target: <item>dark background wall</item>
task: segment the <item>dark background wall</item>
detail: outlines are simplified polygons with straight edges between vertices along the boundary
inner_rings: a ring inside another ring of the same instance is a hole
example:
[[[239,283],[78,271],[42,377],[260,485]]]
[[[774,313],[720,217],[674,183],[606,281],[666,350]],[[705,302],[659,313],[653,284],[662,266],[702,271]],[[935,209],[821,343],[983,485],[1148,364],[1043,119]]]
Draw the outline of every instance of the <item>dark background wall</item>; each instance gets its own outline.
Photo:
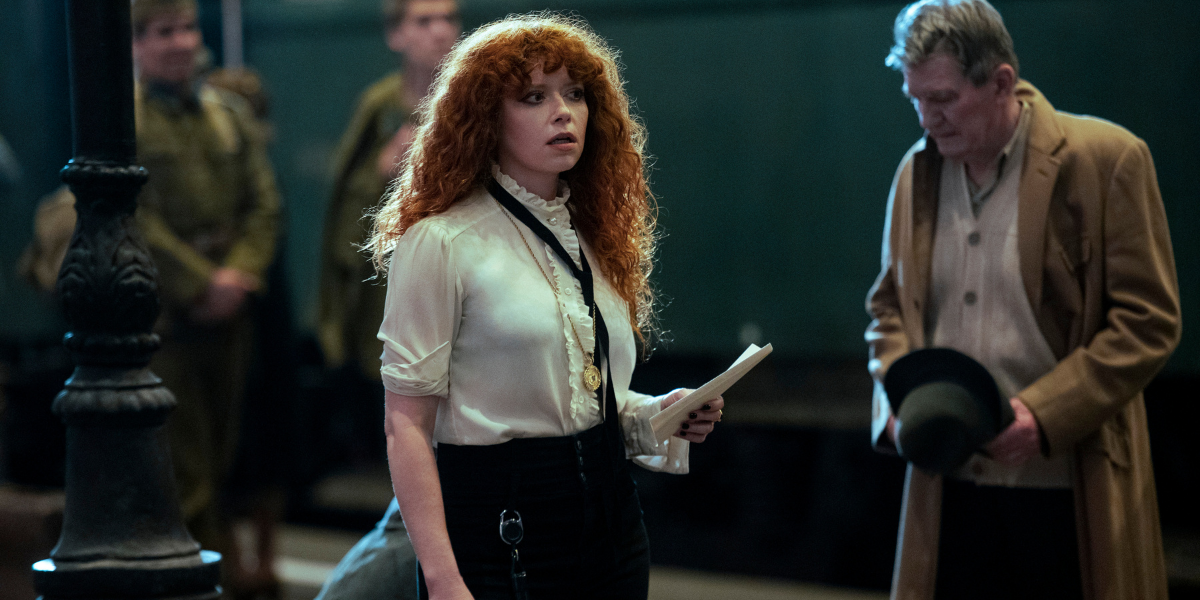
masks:
[[[0,76],[0,134],[6,138],[22,168],[22,178],[14,188],[0,191],[0,339],[37,337],[60,327],[58,317],[25,286],[14,279],[13,267],[21,251],[32,235],[32,213],[37,198],[59,185],[58,172],[70,157],[71,141],[64,3],[33,0],[3,0],[0,6]]]
[[[736,353],[748,341],[771,341],[784,358],[862,358],[863,297],[876,274],[886,192],[899,157],[920,134],[913,112],[899,92],[901,77],[883,66],[892,20],[903,3],[860,0],[749,0],[735,1],[621,0],[535,1],[463,0],[467,28],[511,12],[548,8],[575,10],[622,51],[629,91],[648,127],[664,238],[656,277],[666,302],[661,318],[674,339],[662,352],[724,356]],[[1186,314],[1200,303],[1200,254],[1191,233],[1200,222],[1200,205],[1192,167],[1199,157],[1200,115],[1194,108],[1200,89],[1200,4],[1180,1],[1128,2],[1068,0],[1010,2],[996,1],[1013,34],[1025,75],[1060,109],[1102,116],[1122,124],[1147,140],[1155,156],[1173,235]],[[328,159],[362,87],[396,65],[383,44],[375,0],[310,1],[246,0],[246,61],[262,73],[273,97],[278,136],[273,153],[288,207],[289,245],[287,267],[301,331],[313,323],[319,233],[329,184]],[[56,186],[56,172],[70,155],[61,3],[36,0],[1,0],[0,125],[25,166],[25,183],[0,208],[0,258],[10,266],[28,238],[34,200]],[[4,271],[0,311],[0,336],[33,336],[56,327],[54,317]],[[1189,327],[1169,370],[1200,373],[1200,340]],[[204,0],[206,38],[220,60],[217,2]]]
[[[650,150],[657,158],[652,182],[661,202],[664,239],[657,279],[667,303],[661,314],[675,341],[664,352],[727,355],[750,341],[772,341],[783,355],[797,358],[862,357],[863,298],[876,273],[886,191],[899,158],[920,133],[914,114],[899,93],[900,76],[881,65],[899,2],[620,2],[593,0],[549,5],[575,10],[622,51],[629,90],[650,131]],[[1126,2],[998,2],[1013,32],[1025,74],[1060,108],[1112,118],[1146,138],[1156,155],[1175,238],[1186,307],[1196,306],[1199,258],[1187,235],[1199,218],[1188,165],[1196,159],[1200,117],[1184,108],[1200,89],[1200,7],[1190,3],[1152,3],[1134,12]],[[249,59],[267,75],[279,102],[277,162],[289,196],[294,243],[289,259],[302,324],[311,322],[316,246],[302,243],[319,232],[328,154],[348,116],[353,95],[393,61],[380,44],[372,2],[353,10],[321,4],[286,7],[261,1],[247,15]],[[545,7],[540,2],[464,2],[467,26],[517,11]],[[1171,367],[1200,371],[1200,348],[1187,337]]]
[[[656,157],[653,181],[662,209],[663,242],[657,279],[667,303],[661,317],[675,339],[664,352],[726,355],[757,339],[773,342],[782,354],[796,358],[861,357],[864,295],[876,274],[886,192],[899,158],[920,133],[914,114],[899,92],[900,76],[881,65],[898,2],[618,2],[594,0],[550,5],[575,10],[622,51],[629,89],[650,132],[650,150]],[[1155,153],[1175,239],[1186,312],[1197,304],[1199,256],[1189,234],[1200,220],[1190,166],[1196,161],[1200,116],[1187,108],[1200,91],[1200,7],[1192,3],[1151,3],[1136,11],[1124,2],[998,2],[1014,34],[1024,73],[1060,108],[1112,118],[1146,139]],[[292,209],[293,252],[289,259],[302,324],[311,321],[316,245],[304,244],[319,232],[328,153],[348,117],[352,97],[393,61],[380,44],[372,1],[355,12],[322,5],[285,6],[260,1],[247,17],[249,58],[268,77],[278,101],[279,140],[276,158]],[[542,8],[542,2],[464,1],[467,27],[515,11]],[[1200,371],[1200,346],[1187,337],[1171,366]]]

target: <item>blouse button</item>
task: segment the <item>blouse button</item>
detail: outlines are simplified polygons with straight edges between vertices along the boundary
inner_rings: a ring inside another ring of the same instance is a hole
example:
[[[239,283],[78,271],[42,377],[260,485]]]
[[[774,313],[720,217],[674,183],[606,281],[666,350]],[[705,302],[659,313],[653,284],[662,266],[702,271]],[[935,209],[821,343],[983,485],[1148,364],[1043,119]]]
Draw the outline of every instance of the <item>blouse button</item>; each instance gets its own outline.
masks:
[[[558,220],[557,217],[552,217],[549,219],[549,223],[552,225],[557,225]]]

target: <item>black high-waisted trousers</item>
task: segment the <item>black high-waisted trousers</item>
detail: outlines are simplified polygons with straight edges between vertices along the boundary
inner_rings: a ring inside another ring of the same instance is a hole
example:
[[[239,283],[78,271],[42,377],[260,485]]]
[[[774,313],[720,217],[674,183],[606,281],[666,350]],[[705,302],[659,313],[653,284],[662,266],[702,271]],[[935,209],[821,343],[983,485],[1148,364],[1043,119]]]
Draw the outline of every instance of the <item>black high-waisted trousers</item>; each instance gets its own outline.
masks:
[[[545,438],[523,438],[492,446],[458,446],[440,443],[437,452],[437,465],[441,481],[448,532],[461,575],[476,600],[513,599],[511,547],[499,537],[501,511],[520,514],[525,536],[517,545],[531,600],[577,599],[645,600],[648,594],[649,548],[640,505],[621,441],[600,425],[576,435]],[[421,598],[429,598],[419,566],[418,575]]]

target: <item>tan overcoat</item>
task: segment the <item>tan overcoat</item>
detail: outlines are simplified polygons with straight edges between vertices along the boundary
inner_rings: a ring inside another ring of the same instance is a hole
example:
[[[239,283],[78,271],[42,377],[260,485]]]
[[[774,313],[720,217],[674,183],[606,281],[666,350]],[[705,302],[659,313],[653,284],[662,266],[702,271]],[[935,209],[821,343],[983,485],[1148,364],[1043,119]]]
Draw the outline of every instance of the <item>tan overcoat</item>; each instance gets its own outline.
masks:
[[[1180,339],[1180,311],[1177,280],[1167,224],[1151,155],[1145,143],[1123,128],[1104,120],[1058,112],[1030,83],[1021,80],[1015,93],[1031,107],[1032,126],[1019,187],[1018,242],[1021,276],[1041,331],[1060,361],[1054,369],[1018,394],[1042,425],[1051,455],[1073,450],[1077,525],[1085,599],[1131,599],[1168,597],[1142,389],[1162,367]],[[869,368],[877,383],[873,407],[872,441],[880,451],[889,451],[883,429],[891,409],[879,383],[891,362],[925,344],[923,318],[928,296],[941,160],[931,139],[915,143],[897,171],[889,198],[880,273],[866,303],[873,320],[866,333],[871,355]],[[908,466],[892,593],[893,598],[925,599],[934,597],[942,481]]]

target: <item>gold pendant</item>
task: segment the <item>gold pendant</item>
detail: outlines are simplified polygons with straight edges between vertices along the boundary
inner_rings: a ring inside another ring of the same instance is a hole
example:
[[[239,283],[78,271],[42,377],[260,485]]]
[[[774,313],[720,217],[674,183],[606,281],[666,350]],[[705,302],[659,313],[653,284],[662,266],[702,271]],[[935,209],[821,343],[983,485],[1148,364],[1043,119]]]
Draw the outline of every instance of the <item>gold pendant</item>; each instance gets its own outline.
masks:
[[[583,373],[583,380],[586,388],[591,392],[595,392],[600,386],[602,380],[600,370],[593,364],[589,364],[585,366]]]

